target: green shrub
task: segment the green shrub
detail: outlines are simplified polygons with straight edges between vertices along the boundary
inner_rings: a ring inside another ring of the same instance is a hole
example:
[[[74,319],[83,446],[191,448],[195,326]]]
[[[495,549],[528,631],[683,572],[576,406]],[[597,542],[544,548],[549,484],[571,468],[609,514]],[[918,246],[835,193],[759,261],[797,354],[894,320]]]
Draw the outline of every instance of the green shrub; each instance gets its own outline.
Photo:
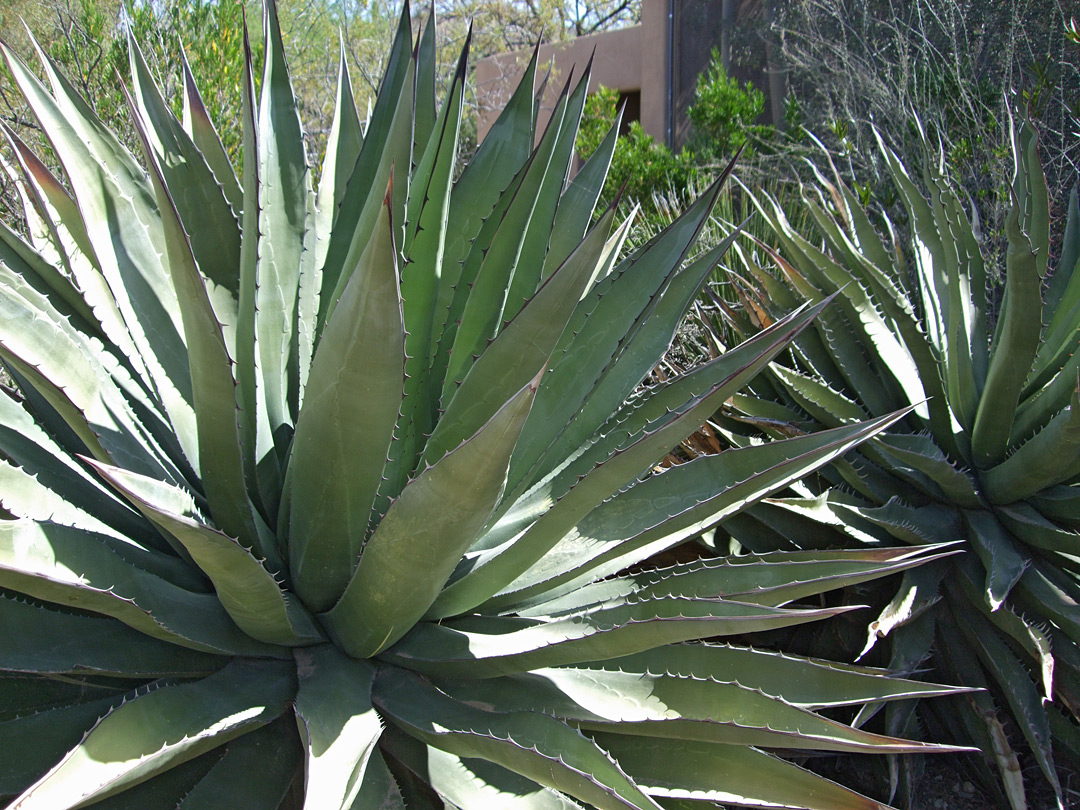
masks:
[[[727,161],[745,147],[748,158],[755,150],[754,143],[761,141],[770,141],[775,135],[775,127],[756,123],[765,110],[765,95],[749,81],[743,86],[733,77],[728,76],[722,65],[719,49],[713,48],[708,68],[698,77],[693,103],[686,112],[694,130],[692,142],[698,152],[698,160]]]

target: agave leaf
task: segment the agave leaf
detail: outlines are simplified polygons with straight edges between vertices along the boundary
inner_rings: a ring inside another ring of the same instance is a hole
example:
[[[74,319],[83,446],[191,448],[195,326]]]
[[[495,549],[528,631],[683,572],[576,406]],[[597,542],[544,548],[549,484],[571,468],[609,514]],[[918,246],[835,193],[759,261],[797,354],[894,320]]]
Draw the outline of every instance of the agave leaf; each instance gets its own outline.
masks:
[[[937,543],[953,543],[965,535],[960,511],[954,507],[932,502],[925,506],[917,507],[909,506],[902,498],[894,497],[881,507],[868,507],[847,503],[836,503],[833,509],[836,513],[847,518],[856,515],[886,530],[891,536],[908,543],[919,545]]]
[[[651,596],[720,597],[750,604],[781,606],[805,595],[818,594],[864,578],[871,578],[924,563],[922,551],[900,550],[884,553],[880,549],[872,552],[775,552],[743,555],[737,558],[709,558],[628,575],[602,577],[607,571],[622,570],[642,562],[636,554],[628,559],[626,555],[592,573],[589,583],[582,577],[532,599],[524,609],[514,608],[524,616],[556,616],[571,613],[638,592]]]
[[[40,205],[38,197],[30,188],[30,183],[25,182],[5,156],[0,155],[0,171],[13,186],[20,203],[22,215],[31,245],[49,267],[53,281],[59,282],[70,288],[70,284],[65,276],[71,274],[59,272],[62,267],[66,271],[66,258],[46,210]],[[79,296],[73,295],[73,300],[77,300]]]
[[[458,385],[470,370],[475,358],[481,354],[485,345],[499,333],[503,321],[511,319],[503,315],[512,294],[523,300],[534,293],[540,266],[523,251],[538,197],[551,182],[549,170],[563,130],[563,119],[568,113],[568,107],[585,94],[580,82],[572,96],[568,95],[569,83],[560,97],[542,139],[515,180],[513,192],[485,223],[462,268],[461,281],[451,307],[447,324],[441,340],[440,352],[446,352],[447,361],[440,402],[445,409],[458,394]],[[519,276],[530,265],[535,266],[535,277],[518,290]],[[561,190],[562,175],[555,181]]]
[[[417,155],[422,155],[436,126],[436,90],[435,86],[436,74],[436,19],[435,8],[433,4],[418,45],[415,58],[417,63],[416,73],[415,108],[413,115],[413,152]]]
[[[1073,392],[1069,406],[1055,415],[1049,423],[1002,462],[984,471],[981,476],[989,500],[995,504],[1009,504],[1018,502],[1049,488],[1055,484],[1067,481],[1080,473],[1080,390]]]
[[[669,742],[672,759],[655,757],[653,745],[647,740],[616,734],[594,732],[590,735],[611,753],[649,794],[658,798],[694,799],[686,805],[693,808],[698,801],[723,802],[811,810],[891,810],[888,806],[855,793],[795,765],[750,747],[693,741]]]
[[[1063,808],[1061,788],[1053,762],[1049,721],[1040,696],[1026,669],[992,627],[973,610],[959,625],[968,643],[977,653],[980,660],[1000,687],[1044,775],[1054,790],[1059,808]]]
[[[153,226],[157,216],[153,194],[142,168],[99,120],[44,55],[41,62],[56,95],[50,95],[36,77],[6,46],[0,46],[15,80],[42,125],[53,135],[53,146],[69,178],[97,260],[150,377],[149,381],[167,411],[173,430],[188,459],[197,467],[198,451],[183,329],[174,291],[161,260],[165,253],[162,232]]]
[[[915,671],[925,656],[932,638],[925,637],[933,631],[933,626],[928,628],[919,620],[931,610],[941,599],[940,593],[941,583],[947,571],[943,563],[932,563],[924,568],[906,571],[894,596],[867,629],[867,640],[857,660],[864,658],[881,638],[892,635],[893,641],[889,661],[896,661],[898,667],[902,665],[905,672]],[[880,702],[860,708],[858,723],[862,724],[880,708]],[[918,627],[915,631],[907,632],[911,626]]]
[[[98,533],[115,534],[109,526],[68,502],[61,494],[43,485],[31,474],[0,459],[0,506],[7,512],[9,517],[52,521]]]
[[[51,301],[58,310],[72,315],[74,324],[82,331],[102,334],[101,328],[93,312],[69,276],[61,271],[41,250],[41,246],[32,248],[4,223],[0,230],[0,258],[9,268]]]
[[[481,759],[462,757],[431,747],[427,747],[426,777],[442,798],[454,807],[473,807],[496,806],[505,810],[580,810],[581,806],[566,795],[527,779],[495,763]]]
[[[530,712],[494,712],[471,706],[453,699],[414,675],[395,669],[379,669],[373,700],[389,719],[411,735],[458,756],[484,758],[505,766],[539,783],[556,788],[601,810],[660,810],[658,806],[627,777],[613,760],[587,738],[554,718]]]
[[[943,244],[935,223],[932,208],[926,201],[895,153],[885,145],[876,131],[875,136],[895,184],[912,220],[912,241],[919,283],[919,289],[929,339],[941,355],[946,355],[950,317],[948,309],[952,299],[949,293]]]
[[[549,620],[481,616],[443,620],[442,624],[420,623],[383,657],[416,671],[448,677],[487,678],[524,671],[541,666],[558,666],[627,655],[667,644],[737,633],[754,632],[808,622],[856,609],[851,607],[812,609],[782,609],[722,600],[666,597],[642,600],[617,599],[577,614]]]
[[[0,586],[40,599],[111,616],[147,635],[192,649],[216,653],[281,656],[280,650],[253,640],[237,629],[214,594],[191,592],[137,566],[150,564],[149,555],[133,546],[121,556],[104,538],[61,525],[23,521],[4,521],[0,523]]]
[[[1069,196],[1066,224],[1057,265],[1044,291],[1044,311],[1050,317],[1043,330],[1043,337],[1033,367],[1022,396],[1025,400],[1053,379],[1067,362],[1075,350],[1080,312],[1080,273],[1076,272],[1080,251],[1080,201],[1075,185]],[[1041,170],[1037,170],[1036,182],[1045,185]]]
[[[425,614],[461,557],[473,541],[502,495],[509,460],[540,380],[534,379],[513,397],[477,433],[413,479],[394,502],[364,548],[357,567],[340,600],[324,616],[324,623],[333,638],[351,655],[358,658],[373,655],[397,641]]]
[[[107,698],[120,697],[126,688],[96,677],[50,678],[34,674],[7,672],[0,679],[4,686],[0,704],[0,720],[5,721],[59,708],[91,702],[103,697]]]
[[[259,162],[259,239],[255,307],[257,365],[266,394],[266,408],[279,456],[284,455],[284,431],[293,426],[296,404],[312,354],[315,322],[305,322],[310,302],[304,298],[317,295],[313,271],[307,271],[312,257],[303,257],[314,250],[314,198],[304,148],[302,131],[286,63],[274,0],[268,0],[264,5],[265,63],[259,114],[258,158]]]
[[[436,120],[434,113],[435,106],[433,100],[431,107],[432,119],[429,125],[433,131],[425,139],[426,146],[421,149],[414,148],[417,164],[412,173],[413,182],[406,210],[404,253],[411,257],[415,254],[424,257],[435,270],[433,280],[436,287],[440,273],[436,258],[440,263],[446,238],[445,226],[454,167],[458,156],[458,141],[467,63],[471,40],[471,31],[461,50],[446,101]],[[413,249],[413,242],[419,233],[426,231],[430,227],[434,232],[426,237],[424,247],[419,250]],[[417,307],[426,315],[430,316],[433,305]],[[424,35],[424,41],[428,41],[431,22]],[[434,300],[430,294],[424,300]]]
[[[180,51],[183,74],[184,89],[183,102],[183,128],[212,171],[216,182],[220,186],[234,213],[239,215],[243,208],[243,191],[197,86],[183,47]]]
[[[845,203],[844,212],[853,229],[853,242],[836,227],[831,231],[835,237],[832,241],[847,260],[847,266],[853,269],[871,292],[871,298],[878,306],[917,368],[919,383],[923,388],[929,420],[936,435],[949,436],[952,431],[949,403],[940,373],[938,360],[931,349],[924,331],[917,320],[901,275],[896,268],[892,253],[885,247],[861,205],[845,184],[839,183],[840,191]],[[819,224],[829,233],[826,223],[830,221],[816,205],[811,210]],[[979,341],[975,340],[973,350],[979,349]]]
[[[333,119],[324,157],[317,197],[315,226],[316,232],[315,267],[322,268],[325,262],[330,239],[347,184],[363,144],[363,135],[353,93],[343,39],[339,44],[340,48],[336,100]]]
[[[268,723],[285,710],[296,689],[292,668],[283,662],[238,660],[198,682],[160,688],[141,694],[105,715],[63,759],[12,803],[11,810],[73,808],[117,792]],[[252,695],[251,683],[259,683],[258,697]]]
[[[297,722],[307,755],[305,774],[305,807],[314,810],[348,810],[353,807],[364,782],[364,773],[382,731],[382,723],[371,704],[371,688],[376,668],[368,662],[348,658],[329,644],[295,651],[299,684],[296,700]]]
[[[888,532],[879,531],[876,526],[854,510],[863,505],[857,496],[844,496],[834,489],[810,498],[774,498],[752,505],[745,513],[777,536],[799,538],[799,542],[790,548],[814,548],[823,550],[836,547],[838,533],[864,545],[881,545],[888,540]],[[758,552],[775,550],[777,546],[767,544],[757,549],[753,544],[747,547]],[[733,519],[738,520],[743,514],[736,514]],[[839,461],[834,459],[833,466],[839,466]],[[730,525],[730,520],[723,525]]]
[[[877,445],[885,454],[929,477],[937,485],[947,501],[965,508],[978,508],[982,506],[982,500],[970,475],[954,466],[937,445],[931,437],[921,434],[895,434],[877,439]]]
[[[1078,595],[1062,578],[1070,575],[1061,575],[1050,567],[1037,562],[1026,570],[1014,589],[1015,602],[1019,608],[1033,611],[1038,610],[1039,614],[1047,616],[1074,644],[1080,644],[1080,612]]]
[[[813,417],[829,428],[864,420],[867,416],[862,407],[839,391],[833,389],[815,376],[805,375],[777,363],[770,368],[770,372],[781,383],[797,404]]]
[[[264,516],[274,517],[278,510],[278,498],[281,487],[281,465],[275,447],[266,400],[266,387],[258,371],[256,360],[258,356],[256,322],[259,254],[261,250],[260,209],[261,168],[258,159],[247,159],[243,165],[243,203],[235,374],[245,478],[252,485],[250,489]],[[259,129],[252,56],[246,23],[244,29],[244,72],[242,88],[243,149],[245,155],[252,156],[259,154],[261,137]]]
[[[107,293],[108,287],[98,268],[84,223],[77,206],[64,187],[45,165],[11,129],[4,124],[2,130],[22,171],[24,183],[32,195],[38,209],[48,221],[55,242],[54,247],[61,255],[62,267],[58,268],[68,272],[81,291],[84,299],[104,325],[106,318],[100,307],[106,307],[108,319],[117,326],[112,329],[122,340],[113,339],[118,346],[123,345],[126,355],[133,355],[133,363],[137,357],[112,295]]]
[[[1059,262],[1047,286],[1046,293],[1046,303],[1052,317],[1046,327],[1046,334],[1052,334],[1063,320],[1072,320],[1072,313],[1075,307],[1080,301],[1080,274],[1076,273],[1077,262],[1080,258],[1080,187],[1074,185],[1069,194],[1066,218],[1066,223]]]
[[[679,220],[614,269],[611,274],[595,285],[577,306],[555,350],[556,360],[538,396],[533,420],[524,433],[523,447],[516,453],[510,476],[510,487],[527,478],[534,481],[555,464],[542,458],[563,460],[573,454],[624,401],[630,392],[651,369],[655,356],[621,355],[627,341],[645,323],[681,264],[709,214],[719,190],[719,184],[696,201]],[[624,385],[601,396],[596,395],[597,386],[616,364]],[[615,364],[616,357],[636,368],[626,373],[622,363]],[[589,416],[579,413],[587,404]],[[674,330],[674,322],[662,325]]]
[[[459,566],[458,575],[440,596],[428,615],[438,617],[463,613],[493,596],[520,576],[541,559],[598,504],[627,484],[643,468],[656,463],[663,453],[691,432],[722,400],[722,385],[717,385],[683,406],[667,423],[644,435],[631,437],[627,445],[617,450],[583,477],[529,528],[497,547],[483,551]]]
[[[538,41],[530,61],[514,93],[453,187],[447,216],[444,258],[434,314],[431,357],[437,357],[437,349],[445,328],[450,322],[448,316],[456,290],[460,285],[462,267],[483,224],[512,182],[519,168],[526,162],[534,143],[535,117],[533,92],[540,45]],[[446,355],[438,355],[435,369],[445,369]]]
[[[603,187],[614,152],[625,107],[621,107],[604,139],[594,152],[571,179],[562,193],[551,229],[548,249],[540,279],[546,278],[554,272],[570,254],[584,236]]]
[[[187,236],[198,268],[209,281],[218,320],[230,325],[236,324],[241,234],[236,215],[203,155],[171,111],[155,83],[136,42],[129,36],[128,47],[134,98],[138,106],[132,110],[148,162],[152,161]],[[162,192],[155,184],[159,208],[163,209]],[[166,246],[171,247],[174,236],[166,232]]]
[[[854,705],[870,700],[895,700],[911,697],[953,694],[957,688],[919,681],[896,678],[888,670],[789,655],[784,653],[715,643],[687,643],[669,645],[644,652],[598,662],[587,662],[578,666],[587,670],[602,669],[628,673],[676,675],[756,685],[763,693],[781,698],[789,704],[812,710],[831,706]]]
[[[590,582],[609,576],[665,548],[670,547],[709,528],[736,511],[794,481],[845,452],[872,433],[889,425],[888,418],[861,425],[818,433],[805,437],[708,455],[670,469],[622,491],[602,503],[519,578],[488,603],[487,607],[500,608],[512,605],[519,608],[550,599],[557,593],[578,591],[586,583],[575,581],[586,574]]]
[[[1010,134],[1014,143],[1013,152],[1017,162],[1013,190],[1020,214],[1019,226],[1031,241],[1031,248],[1037,259],[1037,271],[1040,278],[1045,278],[1048,268],[1050,241],[1050,225],[1048,191],[1038,154],[1038,133],[1030,120],[1025,117],[1018,131],[1010,119]]]
[[[183,557],[183,548],[167,542],[154,532],[146,522],[106,488],[89,476],[86,470],[54,443],[21,406],[6,396],[0,398],[0,451],[11,463],[0,459],[0,478],[4,479],[0,503],[13,517],[28,517],[60,523],[128,542],[130,537],[140,537],[141,545],[151,550],[167,552],[170,547]],[[206,583],[197,573],[188,569],[183,561],[170,558],[165,567],[176,582],[197,590]]]
[[[113,355],[101,349],[94,339],[80,332],[38,292],[0,262],[0,284],[5,292],[0,306],[3,328],[0,332],[0,355],[11,368],[42,395],[88,450],[101,460],[115,460],[131,468],[169,480],[182,480],[182,475],[151,433],[151,428],[161,427],[160,416],[151,412],[135,412],[139,405],[137,385]]]
[[[855,274],[835,262],[826,254],[801,237],[789,224],[781,212],[777,219],[788,242],[805,258],[799,267],[815,271],[811,279],[824,293],[839,292],[837,305],[844,311],[852,327],[858,330],[858,338],[861,343],[872,348],[871,360],[881,374],[879,379],[883,390],[894,388],[912,405],[916,405],[926,415],[924,404],[927,395],[921,380],[920,370],[905,343],[896,336],[879,311],[876,304]],[[867,401],[875,415],[880,412],[872,405],[876,398],[867,397]]]
[[[828,354],[844,382],[844,387],[854,388],[859,380],[873,377],[883,384],[876,387],[864,387],[861,391],[862,398],[871,414],[880,415],[891,410],[896,398],[904,389],[893,384],[889,363],[894,364],[906,380],[908,391],[922,391],[921,383],[904,348],[890,331],[864,291],[847,270],[836,265],[827,255],[798,235],[788,222],[778,203],[770,198],[775,214],[772,224],[799,271],[786,262],[780,263],[787,277],[806,299],[816,303],[828,294],[839,293],[838,312],[826,312],[815,325]],[[866,353],[860,343],[868,343],[878,349],[877,353]],[[913,403],[922,403],[924,396],[913,398]],[[774,251],[768,251],[774,260],[779,258]],[[839,389],[838,382],[830,380]]]
[[[96,803],[97,810],[175,810],[176,806],[221,759],[221,750],[216,749],[165,771],[118,794],[113,795]]]
[[[550,497],[559,499],[539,518],[522,532],[468,560],[460,570],[460,575],[443,592],[430,615],[446,616],[463,612],[493,596],[519,577],[540,560],[596,506],[624,486],[643,469],[656,462],[660,456],[689,433],[688,426],[700,424],[706,414],[714,412],[742,375],[749,375],[751,368],[763,365],[795,334],[808,323],[809,313],[805,319],[793,314],[792,319],[780,323],[753,347],[754,354],[745,365],[735,365],[728,377],[718,380],[707,380],[708,387],[653,422],[627,431],[621,426],[611,435],[623,441],[601,446],[595,458],[586,454],[578,459],[580,469],[569,470],[566,477],[573,479],[568,488],[551,489]],[[729,366],[719,365],[712,370],[728,370]]]
[[[995,513],[1000,521],[1014,536],[1022,537],[1025,545],[1056,552],[1074,554],[1080,553],[1080,534],[1063,529],[1044,517],[1039,511],[1026,502],[1019,502],[1007,506],[996,508]]]
[[[412,40],[409,7],[404,5],[386,70],[358,157],[348,176],[320,273],[322,285],[318,311],[318,332],[324,328],[376,226],[392,171],[396,178],[391,216],[396,228],[402,228],[405,221],[405,202],[409,193],[408,167],[412,165],[412,115],[415,85],[415,61],[411,58]],[[403,230],[394,234],[396,244],[402,243]]]
[[[1054,687],[1055,660],[1050,638],[1047,634],[1013,611],[1009,605],[1004,605],[999,609],[986,615],[992,624],[1009,637],[1038,664],[1039,680],[1043,690],[1043,702],[1048,703],[1053,701]],[[978,585],[969,576],[965,575],[956,578],[948,583],[949,587],[960,590],[971,604],[978,605],[982,600]]]
[[[1040,312],[1042,306],[1039,265],[1047,256],[1038,257],[1028,235],[1021,230],[1018,207],[1014,206],[1006,217],[1005,230],[1008,241],[1006,257],[1006,290],[991,352],[985,388],[982,393],[972,433],[972,458],[976,466],[983,470],[1004,461],[1017,403],[1025,380],[1031,368],[1041,337],[1041,319],[1032,317],[1032,312]]]
[[[303,757],[297,734],[293,733],[294,719],[286,713],[276,721],[244,734],[224,745],[224,752],[204,775],[187,791],[183,793],[180,802],[169,806],[173,810],[213,810],[226,806],[235,810],[264,810],[268,807],[278,807],[286,795],[298,768],[302,766]],[[238,774],[244,774],[245,778],[237,778]]]
[[[0,723],[0,755],[4,757],[5,766],[0,774],[0,795],[15,796],[42,777],[56,761],[78,745],[83,736],[98,720],[121,704],[125,698],[122,690],[111,696],[37,712]]]
[[[200,457],[206,460],[200,470],[215,521],[224,532],[259,550],[275,570],[281,570],[284,566],[248,495],[245,479],[232,360],[222,326],[198,267],[193,245],[181,220],[167,179],[146,131],[136,122],[136,128],[149,166],[168,248],[168,265],[188,339],[189,365]]]
[[[883,310],[890,315],[893,306],[913,315],[912,309],[893,259],[863,207],[847,185],[838,179],[836,184],[830,183],[814,165],[813,169],[820,185],[839,195],[842,202],[841,216],[843,225],[830,213],[826,213],[827,207],[821,189],[814,189],[816,199],[803,194],[803,199],[815,221],[821,229],[831,250],[846,260],[845,266],[879,296],[884,292]]]
[[[167,643],[134,630],[111,618],[82,614],[74,614],[0,595],[0,627],[5,643],[0,650],[0,663],[5,671],[46,674],[69,674],[88,673],[127,678],[178,676],[188,677],[206,675],[226,664],[226,659]]]
[[[677,272],[663,287],[658,301],[651,302],[649,314],[632,329],[620,346],[617,361],[604,370],[601,379],[582,405],[581,411],[572,419],[576,423],[580,418],[586,427],[601,415],[591,407],[593,401],[613,401],[621,394],[620,406],[634,388],[641,384],[647,374],[639,357],[661,357],[675,338],[675,325],[682,323],[684,317],[705,281],[732,243],[734,235],[725,239]],[[575,424],[571,432],[581,435]]]
[[[401,270],[402,297],[405,302],[405,382],[403,400],[397,431],[398,440],[393,443],[380,492],[387,499],[399,492],[418,461],[424,436],[430,436],[436,415],[438,382],[432,379],[428,367],[435,327],[435,303],[444,269],[444,251],[447,238],[447,218],[454,168],[457,162],[469,39],[467,39],[458,63],[450,94],[436,123],[436,132],[415,172],[409,200],[410,209],[406,245],[407,259]]]
[[[845,587],[916,566],[956,553],[957,549],[943,550],[935,548],[943,553],[923,554],[927,549],[896,549],[840,554],[817,553],[816,558],[804,562],[790,560],[782,556],[774,561],[767,556],[734,563],[723,561],[702,560],[632,576],[640,588],[639,594],[646,597],[677,596],[700,597],[713,595],[754,604],[780,606],[839,587]]]
[[[1025,557],[1017,548],[1012,538],[992,513],[981,510],[964,510],[963,515],[968,537],[976,554],[986,570],[985,599],[991,611],[996,611],[1007,597],[1009,592],[1023,574],[1029,563]]]
[[[898,753],[933,749],[937,746],[868,733],[820,716],[758,690],[731,681],[663,673],[656,674],[585,668],[543,668],[521,675],[481,681],[438,681],[439,687],[454,698],[470,705],[496,705],[500,711],[538,711],[561,718],[586,731],[608,731],[628,735],[770,747],[860,752],[891,750]]]
[[[249,550],[234,539],[185,513],[174,510],[175,490],[166,484],[95,463],[94,468],[156,525],[183,545],[195,563],[213,583],[218,598],[235,623],[250,636],[264,642],[283,645],[308,644],[323,640],[323,636],[310,614],[297,602],[284,593],[272,575]]]
[[[984,387],[987,372],[986,323],[985,307],[981,293],[985,289],[986,277],[980,247],[956,197],[938,171],[928,161],[923,175],[930,190],[935,220],[942,236],[941,243],[950,298],[946,317],[947,339],[947,355],[943,360],[946,385],[950,405],[962,425],[970,430],[977,412],[979,397]]]
[[[384,745],[373,750],[365,768],[358,794],[353,806],[357,808],[377,807],[381,810],[406,810],[406,803],[402,797],[403,792],[394,773],[390,770],[383,755]],[[424,806],[410,798],[408,810]]]
[[[575,141],[584,107],[592,69],[591,58],[576,88],[569,97],[556,140],[541,185],[536,191],[527,231],[524,235],[513,277],[505,293],[503,309],[499,317],[504,322],[510,321],[530,299],[544,277],[543,270],[551,236],[554,231],[554,222],[572,167]],[[586,227],[591,218],[591,212],[574,230]]]
[[[558,271],[548,279],[514,320],[490,343],[472,366],[424,448],[423,460],[430,464],[475,431],[511,395],[546,366],[573,310],[603,253],[615,210],[609,210]]]
[[[4,458],[30,476],[41,486],[63,495],[63,500],[68,504],[99,519],[117,531],[132,536],[142,536],[147,545],[165,547],[148,536],[145,523],[138,515],[93,477],[58,445],[36,422],[24,406],[8,396],[0,396],[0,451]]]
[[[1026,807],[1024,785],[1019,761],[999,717],[999,709],[990,693],[986,691],[973,693],[965,696],[958,712],[951,712],[947,722],[955,722],[957,714],[969,738],[978,742],[980,749],[991,753],[1002,782],[1002,788],[1011,807]],[[943,665],[953,673],[965,672],[965,678],[970,684],[987,690],[990,685],[974,651],[965,641],[951,609],[942,612],[938,626],[944,647],[939,654]]]
[[[1072,487],[1058,485],[1047,489],[1027,499],[1027,503],[1033,506],[1045,517],[1066,526],[1075,527],[1080,524],[1080,489]]]
[[[403,379],[404,324],[390,209],[391,195],[388,189],[374,237],[365,251],[323,333],[308,380],[307,392],[297,425],[287,477],[290,489],[289,546],[290,568],[297,592],[313,610],[327,610],[345,588],[368,531],[371,509],[382,478],[382,467],[375,460],[386,459],[401,402]]]
[[[383,760],[399,791],[392,797],[398,804],[387,804],[395,810],[406,808],[410,810],[443,810],[448,806],[445,800],[431,785],[432,776],[428,766],[430,746],[400,730],[394,723],[389,723],[384,731],[380,748],[384,756]],[[480,761],[489,764],[485,759]]]

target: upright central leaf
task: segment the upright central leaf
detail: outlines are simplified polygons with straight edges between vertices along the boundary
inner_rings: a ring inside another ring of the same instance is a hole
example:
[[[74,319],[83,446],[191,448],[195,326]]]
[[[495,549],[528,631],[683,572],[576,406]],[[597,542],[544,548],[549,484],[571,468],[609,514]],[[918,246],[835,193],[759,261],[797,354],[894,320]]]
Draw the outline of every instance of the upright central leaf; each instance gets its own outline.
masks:
[[[344,590],[359,557],[396,424],[403,388],[405,336],[388,190],[373,236],[324,331],[312,367],[292,449],[287,480],[292,494],[289,528],[289,558],[295,589],[308,606],[317,612],[328,609]]]

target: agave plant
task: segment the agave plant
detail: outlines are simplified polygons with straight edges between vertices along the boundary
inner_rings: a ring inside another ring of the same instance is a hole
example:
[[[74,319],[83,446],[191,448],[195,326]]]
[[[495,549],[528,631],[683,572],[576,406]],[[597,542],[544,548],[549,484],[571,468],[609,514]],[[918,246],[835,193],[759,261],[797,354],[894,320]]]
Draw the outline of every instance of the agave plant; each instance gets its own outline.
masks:
[[[760,243],[779,271],[779,278],[763,270],[753,250],[744,250],[734,281],[744,306],[728,309],[729,324],[750,335],[788,310],[838,292],[838,305],[826,311],[752,394],[734,397],[732,416],[780,435],[833,428],[908,405],[914,409],[889,432],[832,465],[827,476],[805,481],[797,497],[778,499],[728,523],[729,530],[751,549],[784,547],[790,539],[802,548],[852,537],[872,545],[966,539],[968,553],[907,573],[893,600],[870,626],[867,649],[887,634],[892,641],[892,666],[912,670],[932,651],[940,671],[993,692],[965,695],[941,724],[996,757],[1012,806],[1025,807],[1019,765],[1000,715],[1009,712],[1060,805],[1063,801],[1053,751],[1080,756],[1080,617],[1075,606],[1080,599],[1080,452],[1078,374],[1080,367],[1080,211],[1073,191],[1060,254],[1052,270],[1048,192],[1038,158],[1036,133],[1027,121],[1013,131],[1015,166],[1013,206],[1005,225],[1004,298],[991,336],[987,276],[977,222],[969,221],[956,191],[932,160],[926,160],[923,194],[894,152],[880,145],[907,215],[911,254],[885,219],[889,239],[883,239],[853,192],[819,172],[817,185],[801,197],[817,228],[817,238],[806,237],[791,226],[781,206],[765,194],[759,200],[776,236],[775,249]],[[908,716],[907,709],[893,713],[892,729],[900,729]]]
[[[717,801],[828,809],[883,807],[766,752],[767,748],[888,753],[946,749],[865,731],[817,710],[953,691],[864,669],[700,640],[817,620],[840,610],[792,604],[826,590],[909,568],[947,553],[939,548],[751,555],[657,568],[647,560],[851,448],[899,416],[732,452],[652,475],[655,463],[778,353],[822,308],[804,307],[713,363],[653,386],[641,385],[724,246],[685,262],[717,192],[627,259],[617,259],[627,224],[614,229],[611,209],[586,233],[614,145],[615,130],[569,184],[566,180],[588,77],[568,88],[534,149],[536,61],[476,156],[455,181],[466,55],[440,109],[436,106],[432,23],[414,46],[406,7],[366,132],[360,127],[343,61],[335,117],[317,194],[313,192],[273,3],[265,6],[265,70],[257,104],[249,53],[243,96],[245,159],[238,179],[188,76],[182,123],[173,116],[132,43],[131,111],[144,159],[140,165],[40,52],[45,84],[5,47],[9,68],[48,137],[66,185],[9,132],[30,241],[0,229],[0,356],[18,386],[0,396],[0,616],[5,642],[0,647],[0,794],[21,810],[79,807],[638,808],[714,806]]]

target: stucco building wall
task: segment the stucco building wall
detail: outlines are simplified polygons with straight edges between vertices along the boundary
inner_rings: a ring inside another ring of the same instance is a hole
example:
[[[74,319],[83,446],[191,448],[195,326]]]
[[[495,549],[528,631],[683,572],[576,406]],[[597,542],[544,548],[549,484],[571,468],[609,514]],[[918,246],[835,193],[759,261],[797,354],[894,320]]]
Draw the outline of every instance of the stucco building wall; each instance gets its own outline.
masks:
[[[631,100],[627,113],[658,141],[677,147],[682,145],[690,131],[684,111],[692,101],[698,74],[708,65],[711,49],[724,43],[729,50],[745,34],[747,21],[760,20],[775,0],[642,0],[642,23],[540,48],[539,84],[546,66],[551,64],[551,73],[540,108],[539,125],[542,133],[561,90],[571,76],[578,77],[592,56],[594,60],[589,92],[601,85],[614,88]],[[483,58],[477,65],[476,84],[479,104],[478,137],[482,140],[505,104],[532,54],[529,50]],[[770,81],[761,70],[747,72],[736,67],[731,70],[740,81],[752,80],[761,89],[783,100],[783,84]],[[783,106],[773,103],[770,107],[774,124]]]

